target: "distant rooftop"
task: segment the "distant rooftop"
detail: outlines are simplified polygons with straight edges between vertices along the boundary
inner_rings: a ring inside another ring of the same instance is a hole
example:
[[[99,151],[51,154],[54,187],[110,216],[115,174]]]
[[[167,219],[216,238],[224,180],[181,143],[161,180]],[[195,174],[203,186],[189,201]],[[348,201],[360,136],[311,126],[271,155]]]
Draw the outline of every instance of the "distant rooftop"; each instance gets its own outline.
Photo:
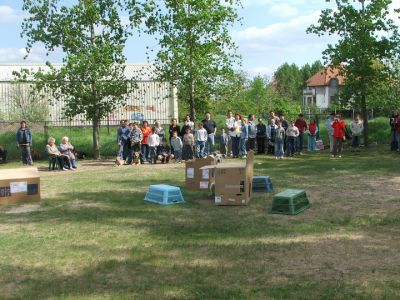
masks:
[[[339,74],[339,70],[338,68],[330,67],[325,67],[324,69],[318,72],[312,76],[307,80],[307,86],[309,87],[324,86],[328,86],[330,83],[331,79],[335,78],[339,80],[338,81],[339,85],[343,85],[345,80],[344,76]]]
[[[154,65],[150,64],[130,64],[126,64],[125,73],[126,78],[131,79],[135,79],[139,81],[151,81],[155,79],[154,73],[155,69]],[[6,82],[11,81],[15,79],[13,75],[12,76],[13,71],[19,71],[22,69],[27,69],[33,71],[38,71],[40,67],[43,70],[48,70],[49,68],[44,64],[0,64],[0,81]],[[55,68],[59,68],[63,65],[59,63],[57,64],[52,64]]]

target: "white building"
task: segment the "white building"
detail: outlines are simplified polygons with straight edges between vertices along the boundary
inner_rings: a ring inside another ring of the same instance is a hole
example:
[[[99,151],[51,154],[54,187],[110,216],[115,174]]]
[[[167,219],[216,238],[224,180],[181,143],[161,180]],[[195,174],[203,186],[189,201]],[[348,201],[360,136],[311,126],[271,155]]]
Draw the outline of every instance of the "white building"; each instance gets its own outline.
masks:
[[[149,64],[127,64],[125,70],[125,75],[127,79],[135,79],[137,83],[137,88],[129,95],[126,105],[109,114],[108,118],[104,119],[102,124],[118,125],[120,119],[126,119],[129,121],[139,121],[148,120],[151,124],[157,120],[163,123],[169,123],[171,118],[178,118],[178,112],[177,93],[175,88],[168,82],[160,82],[155,80],[154,71],[154,67]],[[15,97],[24,98],[30,97],[30,83],[14,83],[15,78],[12,72],[24,69],[36,71],[40,68],[43,70],[49,69],[44,65],[13,65],[0,65],[0,115],[3,120],[10,120],[13,112],[17,109],[21,109],[15,103]],[[52,100],[52,92],[45,93],[45,98],[49,100],[48,105],[48,117],[45,121],[52,121],[54,126],[63,126],[67,125],[76,126],[83,126],[90,125],[90,122],[86,121],[84,115],[75,116],[72,120],[66,119],[63,113],[64,102]],[[61,64],[54,64],[55,67],[61,67]]]
[[[331,104],[335,100],[339,94],[339,89],[344,83],[344,76],[340,75],[337,68],[327,67],[313,75],[312,77],[307,80],[307,88],[303,90],[303,107],[315,106],[321,109],[327,109]]]

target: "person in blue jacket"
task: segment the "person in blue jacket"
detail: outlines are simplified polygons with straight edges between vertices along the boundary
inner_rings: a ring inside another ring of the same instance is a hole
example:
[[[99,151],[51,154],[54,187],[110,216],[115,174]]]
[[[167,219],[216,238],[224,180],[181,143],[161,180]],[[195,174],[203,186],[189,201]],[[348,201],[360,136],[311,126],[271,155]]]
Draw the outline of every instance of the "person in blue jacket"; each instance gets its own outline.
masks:
[[[33,165],[33,163],[31,155],[30,148],[32,144],[32,135],[30,130],[27,126],[26,121],[21,121],[20,123],[20,127],[17,132],[17,147],[21,149],[21,155],[22,163],[25,165]]]

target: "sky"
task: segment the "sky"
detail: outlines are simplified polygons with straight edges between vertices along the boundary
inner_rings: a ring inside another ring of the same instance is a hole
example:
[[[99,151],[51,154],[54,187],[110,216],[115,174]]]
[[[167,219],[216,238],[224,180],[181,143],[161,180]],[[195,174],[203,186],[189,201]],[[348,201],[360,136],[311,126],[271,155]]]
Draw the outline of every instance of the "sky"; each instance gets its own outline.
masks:
[[[294,63],[300,66],[322,59],[322,52],[326,47],[328,43],[335,43],[335,37],[325,36],[321,37],[311,34],[306,34],[307,27],[312,24],[316,24],[321,10],[330,7],[334,7],[334,1],[328,2],[324,0],[242,0],[243,7],[238,10],[241,19],[241,24],[236,24],[231,30],[231,35],[238,47],[238,53],[242,55],[242,69],[251,76],[260,75],[272,76],[275,70],[284,63]],[[55,63],[61,61],[62,54],[58,53],[47,56],[43,47],[35,46],[24,61],[26,40],[20,37],[21,24],[26,13],[22,11],[22,0],[0,0],[0,64],[44,63],[48,60]],[[125,50],[125,54],[129,63],[147,63],[146,46],[156,47],[156,43],[153,38],[146,36],[133,36],[128,40]],[[392,7],[400,7],[400,0],[394,0]],[[392,17],[396,16],[393,12]]]

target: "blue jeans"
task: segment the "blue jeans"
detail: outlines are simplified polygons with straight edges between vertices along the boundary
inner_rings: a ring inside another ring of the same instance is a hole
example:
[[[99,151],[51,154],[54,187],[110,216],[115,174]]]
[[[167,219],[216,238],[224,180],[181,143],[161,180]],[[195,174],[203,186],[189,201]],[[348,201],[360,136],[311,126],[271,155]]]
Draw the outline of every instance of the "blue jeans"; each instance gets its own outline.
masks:
[[[297,138],[297,145],[296,152],[302,152],[303,146],[304,133],[302,132],[300,132]]]
[[[196,141],[196,157],[201,158],[205,157],[206,156],[205,153],[205,148],[206,142],[204,141]]]
[[[232,141],[232,153],[233,157],[237,157],[239,156],[240,142],[240,137],[231,137]]]
[[[275,156],[279,157],[283,157],[284,155],[284,140],[275,140],[274,147]]]
[[[30,150],[30,146],[20,146],[21,150],[21,157],[23,164],[25,164],[32,165],[33,163]]]
[[[121,141],[121,144],[119,148],[117,156],[118,156],[124,160],[126,160],[128,155],[129,150],[128,147],[128,141]]]
[[[177,161],[181,161],[182,159],[182,149],[178,150],[174,150],[174,154],[176,162]]]
[[[358,148],[360,145],[360,136],[357,136],[353,135],[352,140],[352,147],[354,148]]]
[[[150,163],[156,163],[157,157],[157,152],[156,154],[157,148],[155,147],[149,147],[149,155]]]
[[[215,138],[214,140],[215,134],[213,133],[209,134],[208,133],[208,137],[205,146],[205,155],[206,157],[209,153],[210,154],[215,151]]]
[[[316,151],[316,137],[314,136],[315,137],[308,136],[308,151]]]
[[[288,155],[293,155],[295,153],[296,149],[296,141],[297,143],[296,139],[298,138],[292,136],[288,136],[287,142],[288,144]]]
[[[244,139],[240,138],[239,153],[241,155],[247,155],[246,145],[247,141],[247,139]]]
[[[149,146],[146,144],[142,144],[141,149],[142,158],[142,162],[147,161],[148,161],[149,157]]]

